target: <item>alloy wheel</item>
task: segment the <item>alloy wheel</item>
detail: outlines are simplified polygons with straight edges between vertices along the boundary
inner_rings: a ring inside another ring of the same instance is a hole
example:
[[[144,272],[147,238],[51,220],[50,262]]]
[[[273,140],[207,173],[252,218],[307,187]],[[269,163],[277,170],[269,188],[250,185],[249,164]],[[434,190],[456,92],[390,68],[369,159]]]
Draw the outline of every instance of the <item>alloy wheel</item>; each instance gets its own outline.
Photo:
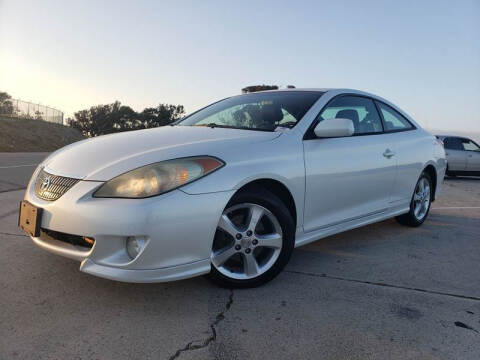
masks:
[[[242,203],[228,208],[223,212],[218,224],[211,256],[212,265],[221,273],[230,278],[240,280],[252,279],[268,271],[275,263],[281,252],[283,244],[283,236],[282,229],[275,215],[267,209],[257,204],[249,203]]]
[[[430,185],[428,181],[424,176],[418,181],[413,197],[413,213],[417,220],[422,220],[426,215],[428,211],[430,203],[431,197],[431,192]]]

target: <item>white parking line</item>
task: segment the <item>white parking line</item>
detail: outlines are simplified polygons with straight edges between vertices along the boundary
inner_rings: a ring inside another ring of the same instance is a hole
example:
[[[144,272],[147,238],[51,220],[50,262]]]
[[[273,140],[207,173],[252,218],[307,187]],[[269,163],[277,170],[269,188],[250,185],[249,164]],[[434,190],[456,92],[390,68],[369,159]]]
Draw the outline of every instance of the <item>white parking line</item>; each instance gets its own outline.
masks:
[[[37,164],[27,164],[23,165],[19,165],[5,166],[0,166],[0,169],[12,168],[27,167],[31,167],[39,165]]]
[[[439,210],[456,209],[480,209],[480,206],[476,206],[478,207],[437,207],[431,209],[433,210]]]

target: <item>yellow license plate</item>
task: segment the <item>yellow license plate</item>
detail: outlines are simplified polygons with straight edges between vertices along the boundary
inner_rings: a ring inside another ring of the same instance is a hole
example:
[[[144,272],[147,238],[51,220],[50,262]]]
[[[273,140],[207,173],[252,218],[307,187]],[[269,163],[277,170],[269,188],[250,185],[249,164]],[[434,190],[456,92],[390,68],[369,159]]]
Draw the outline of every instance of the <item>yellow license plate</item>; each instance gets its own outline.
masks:
[[[29,235],[33,237],[38,237],[40,234],[40,230],[42,210],[41,208],[38,208],[27,201],[23,200],[20,204],[20,209],[18,222],[18,226],[23,230]]]

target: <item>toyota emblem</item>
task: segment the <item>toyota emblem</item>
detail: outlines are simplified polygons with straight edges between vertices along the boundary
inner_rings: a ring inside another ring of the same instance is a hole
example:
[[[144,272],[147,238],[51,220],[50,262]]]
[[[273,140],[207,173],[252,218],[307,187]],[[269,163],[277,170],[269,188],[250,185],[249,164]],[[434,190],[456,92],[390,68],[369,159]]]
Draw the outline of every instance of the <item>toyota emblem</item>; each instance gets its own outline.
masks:
[[[47,178],[43,179],[41,186],[42,190],[44,190],[48,188],[51,184],[51,180],[50,177],[45,177]]]

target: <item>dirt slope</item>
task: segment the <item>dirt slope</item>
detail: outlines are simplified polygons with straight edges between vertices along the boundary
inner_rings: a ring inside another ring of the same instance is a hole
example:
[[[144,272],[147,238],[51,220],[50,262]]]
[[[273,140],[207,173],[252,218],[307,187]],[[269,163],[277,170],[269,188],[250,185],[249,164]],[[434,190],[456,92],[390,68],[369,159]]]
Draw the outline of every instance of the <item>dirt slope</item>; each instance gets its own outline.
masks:
[[[80,132],[75,129],[61,125],[37,120],[15,119],[0,117],[0,152],[49,152],[69,144],[83,139],[84,138]]]

